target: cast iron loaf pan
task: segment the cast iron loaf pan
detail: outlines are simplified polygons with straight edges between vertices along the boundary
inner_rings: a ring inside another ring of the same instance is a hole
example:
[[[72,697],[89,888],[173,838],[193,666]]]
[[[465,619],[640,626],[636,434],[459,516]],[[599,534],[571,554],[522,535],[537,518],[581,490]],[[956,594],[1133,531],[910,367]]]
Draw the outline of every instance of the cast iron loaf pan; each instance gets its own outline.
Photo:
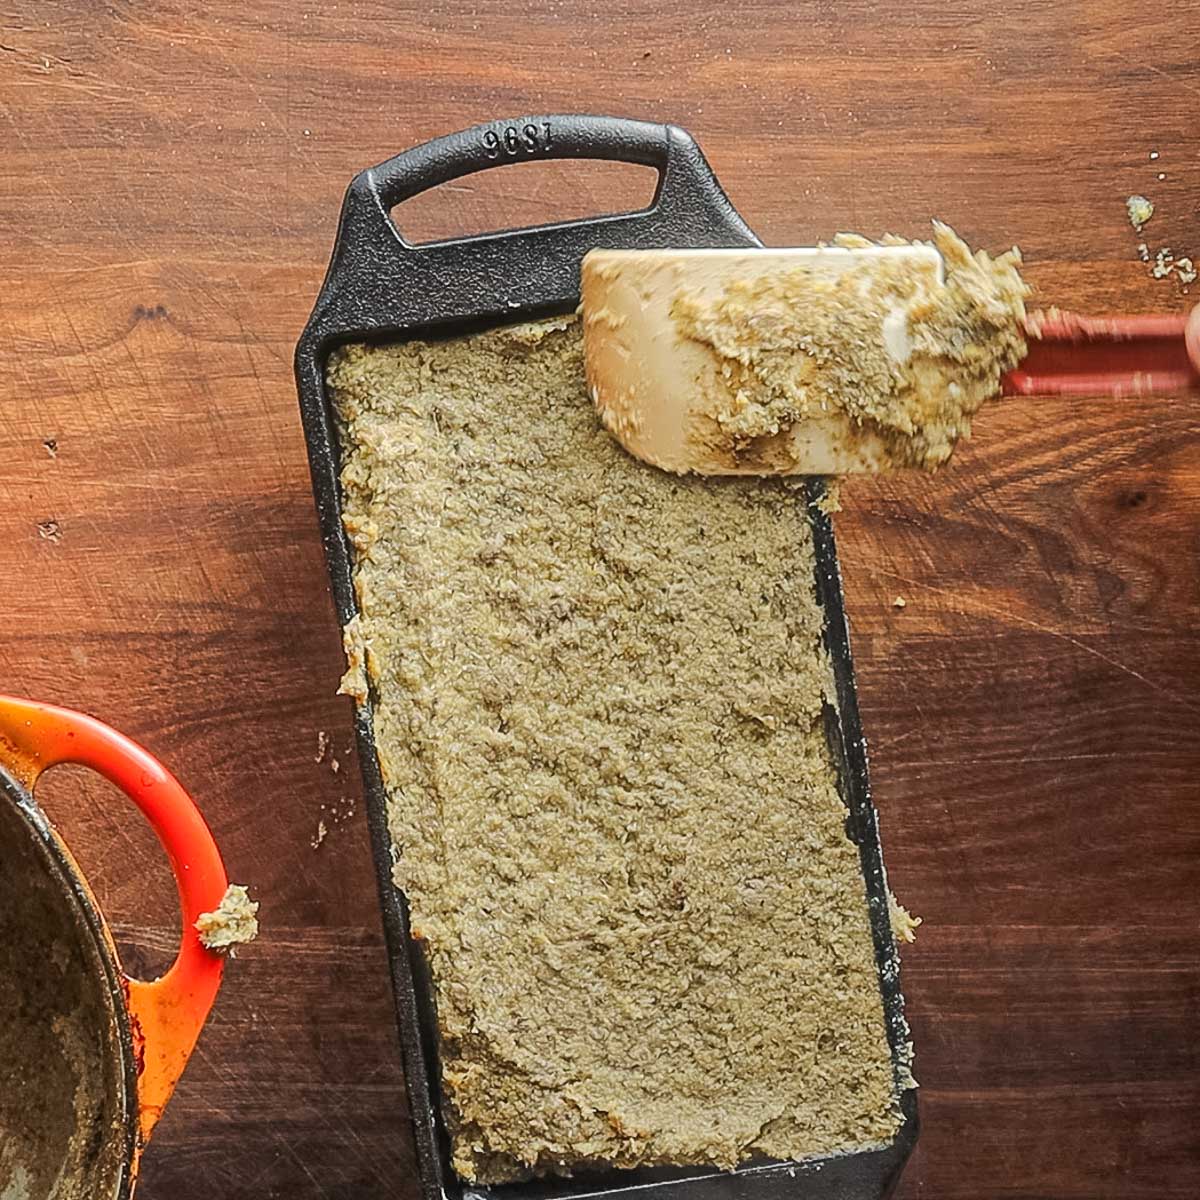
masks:
[[[356,613],[351,551],[342,526],[337,432],[324,384],[325,361],[333,347],[350,341],[449,338],[512,322],[568,312],[579,304],[580,259],[593,247],[629,248],[757,246],[761,244],[732,207],[695,142],[679,127],[584,115],[559,115],[488,123],[420,145],[356,176],[346,193],[328,275],[296,350],[295,368],[313,483],[338,619],[344,626]],[[436,1024],[427,964],[409,933],[406,902],[391,880],[393,862],[383,786],[374,739],[370,702],[357,708],[357,738],[424,1200],[575,1200],[580,1197],[639,1197],[649,1200],[874,1200],[889,1195],[917,1138],[916,1093],[903,1091],[904,1125],[886,1148],[789,1163],[758,1162],[729,1173],[697,1169],[612,1170],[485,1188],[463,1183],[449,1166],[448,1140],[440,1109]],[[655,198],[641,211],[421,245],[406,244],[389,215],[395,206],[429,188],[477,171],[540,158],[598,159],[649,165],[660,172]],[[860,851],[893,1064],[900,1080],[907,1036],[876,816],[871,797],[831,521],[815,505],[823,486],[812,480],[808,496],[818,564],[814,586],[826,616],[825,638],[836,676],[837,707],[827,706],[826,723],[848,816],[847,829]]]

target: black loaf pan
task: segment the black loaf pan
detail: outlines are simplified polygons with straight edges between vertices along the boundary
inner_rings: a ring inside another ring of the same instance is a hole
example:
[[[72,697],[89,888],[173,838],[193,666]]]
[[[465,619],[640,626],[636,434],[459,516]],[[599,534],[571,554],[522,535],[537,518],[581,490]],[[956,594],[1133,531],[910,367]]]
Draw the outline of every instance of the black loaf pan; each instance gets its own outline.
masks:
[[[343,626],[356,614],[351,553],[342,525],[337,432],[324,384],[325,361],[333,347],[351,341],[453,337],[505,323],[572,311],[579,303],[580,260],[591,248],[752,247],[761,244],[732,207],[695,142],[679,127],[588,115],[559,115],[488,123],[420,145],[356,176],[346,193],[328,275],[296,350],[295,369],[313,482],[337,615]],[[394,885],[385,799],[368,703],[356,711],[357,740],[424,1200],[574,1200],[584,1196],[657,1200],[872,1200],[890,1195],[917,1136],[916,1093],[903,1092],[904,1124],[888,1147],[798,1162],[753,1164],[730,1173],[696,1169],[613,1170],[485,1188],[463,1183],[450,1168],[446,1130],[440,1113],[436,1026],[426,962],[409,933],[406,902]],[[660,172],[655,198],[646,210],[416,246],[405,243],[390,217],[391,209],[426,189],[483,169],[545,158],[606,160],[648,165]],[[808,497],[817,557],[816,592],[826,615],[825,640],[834,665],[838,706],[827,707],[826,722],[848,816],[847,829],[860,850],[890,1045],[898,1076],[907,1035],[876,816],[871,797],[831,521],[815,505],[823,486],[812,480]]]

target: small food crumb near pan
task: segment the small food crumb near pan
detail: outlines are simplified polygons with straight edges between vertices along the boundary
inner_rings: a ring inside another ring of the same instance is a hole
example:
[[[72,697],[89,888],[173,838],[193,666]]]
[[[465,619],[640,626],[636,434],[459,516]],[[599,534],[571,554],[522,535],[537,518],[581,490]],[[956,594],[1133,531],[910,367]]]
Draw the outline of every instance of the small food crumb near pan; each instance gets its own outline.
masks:
[[[831,477],[825,481],[825,491],[816,502],[817,509],[826,515],[832,515],[842,511],[840,491],[841,479]]]
[[[195,923],[201,943],[208,949],[228,953],[231,957],[235,957],[235,947],[252,941],[257,937],[259,930],[257,915],[260,906],[259,902],[250,900],[246,886],[230,884],[216,910],[201,914]]]
[[[897,899],[894,894],[889,891],[889,909],[890,921],[893,934],[898,941],[909,944],[916,943],[916,929],[924,923],[921,917],[912,915]]]
[[[309,844],[313,850],[318,850],[333,829],[352,819],[356,812],[356,802],[353,796],[342,796],[330,804],[321,803],[320,810],[323,815],[319,818],[315,834]]]
[[[1144,225],[1150,220],[1154,213],[1154,205],[1147,197],[1139,194],[1128,196],[1126,204],[1129,220],[1134,229],[1140,233]]]
[[[356,615],[344,626],[343,639],[347,662],[347,668],[338,687],[338,694],[350,696],[358,703],[365,703],[368,698],[368,687],[365,644],[360,632],[360,618]]]

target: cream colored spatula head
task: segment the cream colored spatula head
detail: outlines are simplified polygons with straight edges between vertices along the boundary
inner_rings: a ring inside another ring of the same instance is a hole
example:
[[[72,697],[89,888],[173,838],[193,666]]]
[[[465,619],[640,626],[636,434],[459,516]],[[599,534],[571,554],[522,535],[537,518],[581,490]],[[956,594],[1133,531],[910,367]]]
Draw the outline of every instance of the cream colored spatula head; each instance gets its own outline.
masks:
[[[787,249],[592,251],[583,261],[582,290],[586,367],[591,395],[606,426],[633,455],[668,471],[710,474],[836,474],[882,470],[899,465],[933,465],[945,459],[985,395],[997,390],[1000,373],[1025,349],[1020,330],[1024,289],[1012,263],[974,255],[945,227],[937,228],[942,242]],[[948,281],[940,249],[952,251],[955,279]],[[963,293],[963,282],[978,284],[979,297]],[[997,269],[1012,290],[994,286]],[[985,345],[976,357],[969,343]]]

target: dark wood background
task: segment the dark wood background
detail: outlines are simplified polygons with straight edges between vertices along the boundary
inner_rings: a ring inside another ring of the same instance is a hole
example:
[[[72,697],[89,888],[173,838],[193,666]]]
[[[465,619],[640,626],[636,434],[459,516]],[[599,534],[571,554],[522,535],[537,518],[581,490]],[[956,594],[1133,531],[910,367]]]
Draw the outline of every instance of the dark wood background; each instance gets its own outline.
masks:
[[[416,142],[478,121],[532,111],[589,110],[676,121],[694,132],[738,207],[768,243],[803,244],[841,229],[921,235],[933,214],[993,250],[1020,243],[1042,300],[1099,311],[1180,310],[1200,296],[1148,275],[1123,200],[1142,191],[1158,205],[1145,240],[1200,258],[1200,14],[1193,3],[1010,3],[519,3],[45,3],[0,2],[0,536],[4,581],[0,642],[3,689],[86,709],[131,733],[169,763],[203,806],[234,876],[262,899],[262,939],[233,963],[209,1026],[144,1163],[144,1198],[414,1196],[414,1177],[377,910],[345,701],[333,695],[342,663],[310,494],[289,358],[322,278],[342,192],[352,173]],[[988,408],[951,468],[934,478],[859,481],[846,488],[838,530],[887,857],[895,890],[926,922],[904,961],[925,1127],[899,1194],[907,1200],[1166,1200],[1200,1193],[1200,406],[1196,397],[1130,401],[1003,401]],[[68,770],[41,790],[91,875],[134,967],[150,972],[170,954],[178,921],[171,883],[150,835],[108,788]],[[645,173],[545,164],[464,180],[406,208],[400,222],[414,237],[527,222],[641,201]],[[323,730],[341,767],[313,760]]]

